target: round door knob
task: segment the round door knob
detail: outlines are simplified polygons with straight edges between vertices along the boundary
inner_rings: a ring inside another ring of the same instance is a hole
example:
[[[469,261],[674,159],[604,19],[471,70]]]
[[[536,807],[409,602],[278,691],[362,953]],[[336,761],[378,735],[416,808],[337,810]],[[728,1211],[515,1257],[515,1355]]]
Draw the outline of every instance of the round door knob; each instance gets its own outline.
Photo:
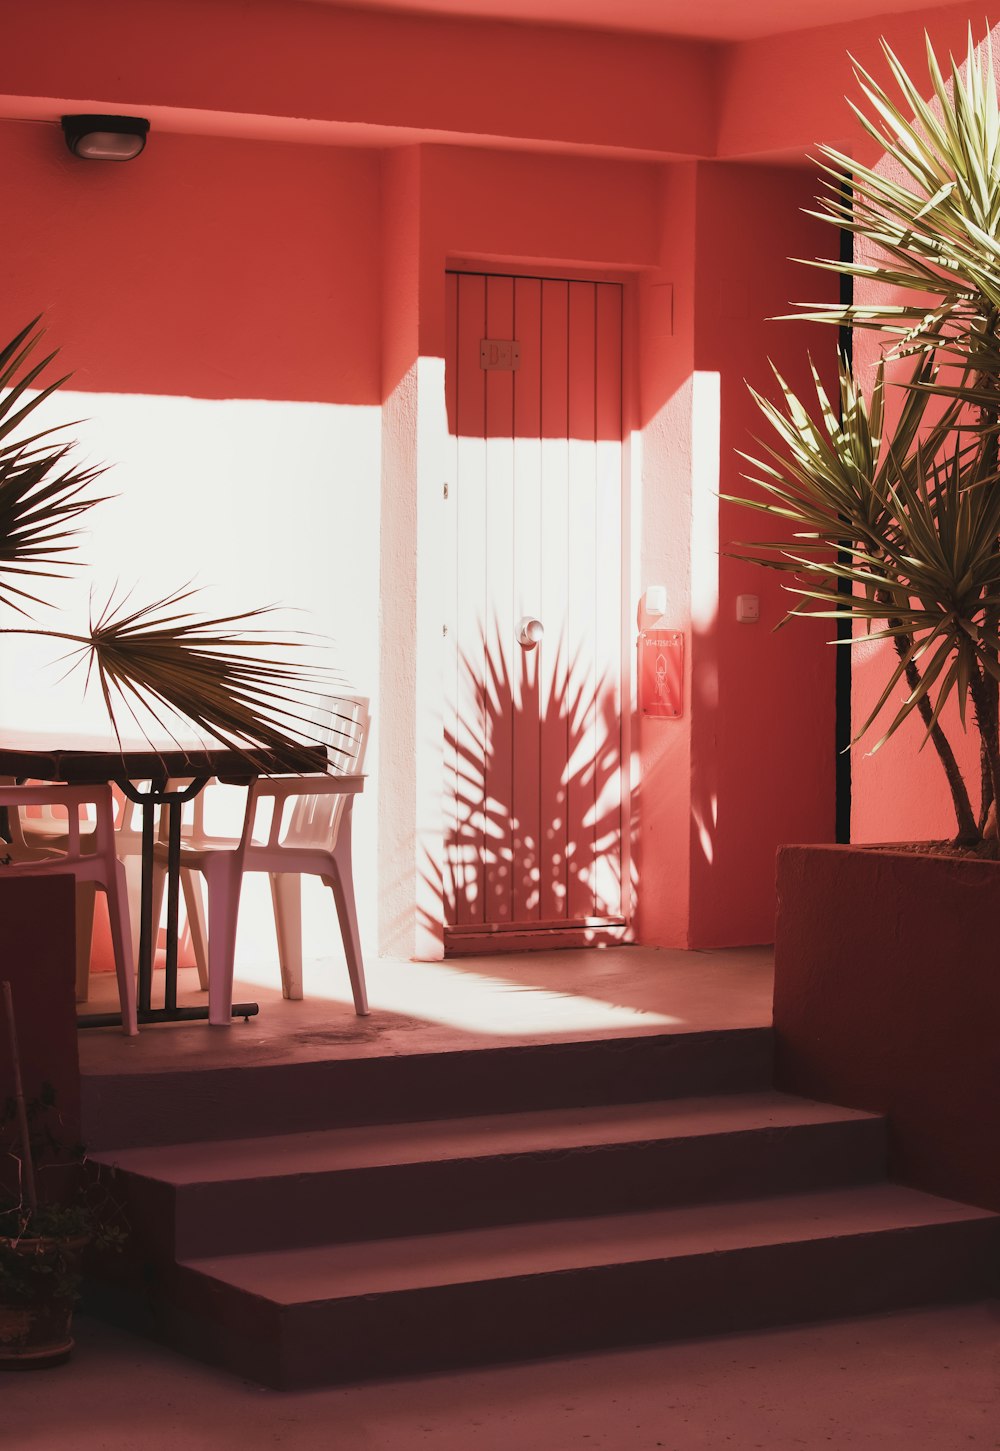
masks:
[[[534,649],[542,638],[544,633],[544,627],[538,619],[525,615],[519,622],[517,632],[517,638],[520,645],[526,650]]]

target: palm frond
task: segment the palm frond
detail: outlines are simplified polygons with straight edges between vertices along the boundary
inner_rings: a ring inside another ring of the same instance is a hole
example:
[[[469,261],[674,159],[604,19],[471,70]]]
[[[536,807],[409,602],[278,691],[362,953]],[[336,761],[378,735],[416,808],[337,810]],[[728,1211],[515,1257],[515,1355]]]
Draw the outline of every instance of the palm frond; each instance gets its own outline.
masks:
[[[933,101],[929,104],[887,43],[882,46],[899,97],[895,98],[857,62],[854,70],[864,100],[849,103],[862,129],[877,143],[883,159],[871,166],[833,147],[819,147],[825,183],[813,215],[855,235],[874,259],[850,262],[818,259],[807,264],[885,286],[886,299],[859,306],[803,305],[795,315],[843,326],[874,328],[892,339],[899,354],[935,351],[944,344],[955,357],[975,360],[990,332],[990,314],[1000,307],[1000,105],[993,77],[990,36],[977,48],[970,33],[963,71],[953,57],[946,79],[928,38],[927,61]],[[906,293],[920,294],[913,303],[905,301]]]
[[[55,351],[31,366],[30,357],[43,335],[36,319],[0,352],[0,471],[0,603],[24,614],[26,604],[43,604],[43,598],[27,586],[34,580],[64,576],[77,532],[72,522],[102,500],[90,493],[89,486],[104,470],[100,467],[74,466],[69,460],[73,445],[63,440],[65,425],[44,429],[18,441],[16,435],[28,417],[68,379],[65,375],[28,397],[29,391],[56,356]]]
[[[302,748],[321,743],[325,736],[316,722],[316,704],[329,696],[338,679],[332,671],[301,657],[316,646],[312,638],[260,626],[275,615],[274,607],[260,607],[241,613],[200,617],[188,607],[196,592],[186,587],[149,604],[133,607],[127,601],[108,601],[85,635],[43,631],[74,645],[98,683],[107,710],[119,740],[129,719],[149,735],[145,721],[151,718],[163,733],[175,740],[179,722],[208,739],[247,753],[259,748],[273,754],[284,770],[315,769],[315,759]]]

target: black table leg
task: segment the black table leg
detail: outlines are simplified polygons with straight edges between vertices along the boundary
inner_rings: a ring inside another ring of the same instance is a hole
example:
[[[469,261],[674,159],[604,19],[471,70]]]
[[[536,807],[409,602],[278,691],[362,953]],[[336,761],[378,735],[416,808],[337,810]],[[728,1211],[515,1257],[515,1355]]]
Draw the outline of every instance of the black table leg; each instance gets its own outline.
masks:
[[[152,967],[155,951],[155,929],[152,922],[153,866],[155,838],[154,833],[156,803],[151,793],[139,799],[142,817],[142,860],[140,903],[140,929],[138,949],[138,961],[137,1010],[140,1015],[148,1014],[151,1010]],[[137,798],[130,791],[129,796],[134,802]]]

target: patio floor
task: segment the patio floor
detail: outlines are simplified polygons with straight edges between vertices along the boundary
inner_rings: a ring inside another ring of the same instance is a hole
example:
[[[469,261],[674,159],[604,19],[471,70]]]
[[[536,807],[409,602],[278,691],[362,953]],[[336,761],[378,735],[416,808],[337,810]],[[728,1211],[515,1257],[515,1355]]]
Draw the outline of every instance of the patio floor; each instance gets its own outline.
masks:
[[[73,1360],[49,1371],[5,1376],[2,1392],[5,1444],[21,1451],[219,1451],[230,1446],[245,1451],[284,1446],[300,1451],[413,1451],[414,1446],[439,1451],[718,1451],[802,1451],[982,1451],[1000,1447],[1000,1387],[996,1359],[1000,1305],[989,1303],[922,1310],[538,1362],[303,1392],[280,1392],[260,1388],[81,1316]]]
[[[131,1040],[116,1029],[89,1029],[79,1034],[81,1066],[84,1075],[182,1071],[213,1067],[388,1056],[770,1025],[774,949],[761,947],[697,951],[617,947],[450,959],[436,964],[373,958],[366,967],[371,1015],[361,1020],[353,1013],[345,965],[333,958],[305,963],[305,998],[297,1003],[282,1000],[276,960],[240,967],[233,999],[258,1001],[260,1014],[225,1029],[199,1022],[149,1025]],[[110,1010],[116,1005],[114,976],[94,973],[87,1011]],[[193,967],[179,973],[179,1002],[204,1002]],[[162,976],[157,974],[153,992],[161,991]]]

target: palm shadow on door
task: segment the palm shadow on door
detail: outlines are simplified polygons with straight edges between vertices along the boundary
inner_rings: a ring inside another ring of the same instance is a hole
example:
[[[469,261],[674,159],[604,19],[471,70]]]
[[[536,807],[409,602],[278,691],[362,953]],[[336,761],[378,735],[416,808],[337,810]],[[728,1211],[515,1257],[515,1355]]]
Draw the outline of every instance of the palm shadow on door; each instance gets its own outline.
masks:
[[[593,682],[558,643],[543,672],[539,651],[517,650],[511,659],[494,627],[491,646],[475,657],[458,656],[458,704],[445,733],[445,762],[450,800],[445,829],[441,893],[447,943],[452,951],[477,944],[488,933],[499,948],[501,934],[542,934],[555,939],[569,928],[586,940],[606,928],[624,929],[626,901],[623,887],[622,732],[615,686]]]

